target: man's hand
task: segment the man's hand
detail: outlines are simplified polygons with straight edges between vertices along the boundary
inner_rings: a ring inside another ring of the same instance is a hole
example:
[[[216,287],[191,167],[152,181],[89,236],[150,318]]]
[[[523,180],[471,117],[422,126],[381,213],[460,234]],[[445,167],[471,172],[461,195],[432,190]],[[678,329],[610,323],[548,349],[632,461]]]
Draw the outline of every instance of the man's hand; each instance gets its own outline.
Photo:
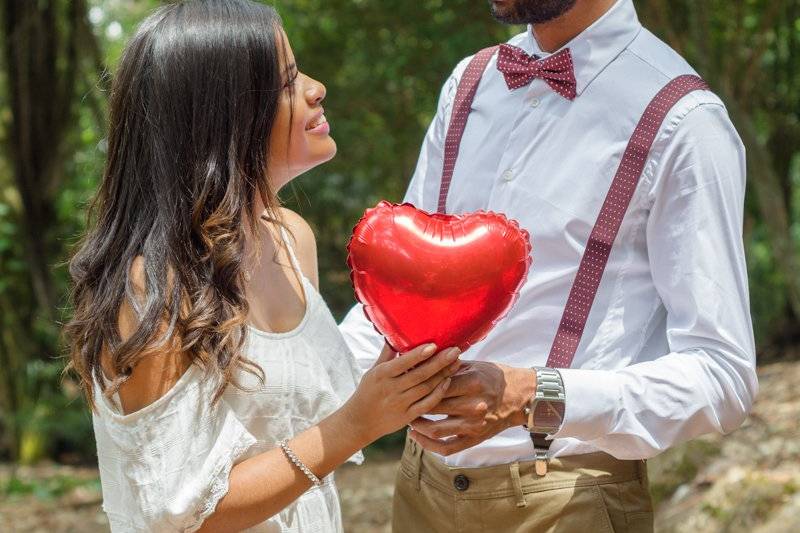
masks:
[[[424,448],[442,455],[449,455],[471,447],[510,427],[525,424],[524,408],[536,390],[536,372],[531,369],[521,369],[493,363],[472,361],[462,363],[461,369],[454,375],[444,399],[428,414],[445,414],[447,418],[435,421],[419,418],[412,422],[410,436]]]

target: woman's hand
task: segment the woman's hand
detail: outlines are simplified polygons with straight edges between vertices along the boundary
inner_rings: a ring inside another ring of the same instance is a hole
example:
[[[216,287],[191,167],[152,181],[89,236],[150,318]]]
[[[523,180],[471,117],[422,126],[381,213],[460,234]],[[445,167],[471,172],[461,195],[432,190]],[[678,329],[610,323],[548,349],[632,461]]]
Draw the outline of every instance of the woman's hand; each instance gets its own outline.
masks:
[[[356,391],[342,409],[347,413],[350,423],[363,439],[366,444],[382,436],[402,428],[420,416],[432,410],[442,399],[450,383],[450,376],[456,372],[460,365],[458,348],[452,348],[436,353],[436,345],[430,344],[417,347],[399,356],[386,345],[375,365],[364,375]]]

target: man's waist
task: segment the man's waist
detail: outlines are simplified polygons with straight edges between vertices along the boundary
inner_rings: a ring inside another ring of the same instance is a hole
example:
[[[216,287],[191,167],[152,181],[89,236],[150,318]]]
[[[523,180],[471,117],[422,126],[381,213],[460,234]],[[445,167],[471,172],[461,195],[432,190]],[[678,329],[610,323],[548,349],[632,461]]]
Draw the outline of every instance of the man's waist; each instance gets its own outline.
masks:
[[[449,456],[444,456],[434,453],[429,454],[449,467],[466,468],[484,467],[507,464],[515,462],[532,461],[534,456],[532,442],[528,433],[523,427],[515,427],[504,431],[471,448]],[[549,454],[551,458],[590,454],[602,451],[590,444],[573,439],[556,439],[550,447]]]
[[[646,479],[646,465],[644,460],[621,460],[603,452],[564,456],[551,459],[547,474],[543,476],[536,475],[534,462],[530,460],[514,461],[477,467],[453,466],[447,465],[437,456],[424,450],[416,443],[408,438],[401,463],[401,470],[405,476],[416,478],[442,490],[469,494],[473,497],[491,494],[497,496],[503,493],[511,494],[520,489],[520,484],[524,485],[524,492],[532,492],[582,484],[614,483]]]

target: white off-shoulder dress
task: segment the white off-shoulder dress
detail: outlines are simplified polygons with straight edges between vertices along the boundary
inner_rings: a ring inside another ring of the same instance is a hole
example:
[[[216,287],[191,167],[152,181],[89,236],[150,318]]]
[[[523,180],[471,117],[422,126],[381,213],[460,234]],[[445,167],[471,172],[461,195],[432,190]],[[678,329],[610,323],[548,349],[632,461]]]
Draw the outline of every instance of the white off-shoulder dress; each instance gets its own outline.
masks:
[[[302,273],[286,233],[281,231],[293,266],[299,273],[305,295],[306,311],[300,324],[291,331],[280,333],[265,332],[249,326],[245,349],[247,356],[264,370],[266,381],[263,388],[254,376],[241,372],[240,381],[255,392],[244,392],[229,385],[216,405],[209,403],[217,384],[206,380],[201,368],[193,364],[166,394],[145,408],[127,415],[122,414],[118,394],[111,401],[103,396],[96,381],[94,387],[97,409],[93,416],[104,507],[113,532],[172,532],[197,530],[228,490],[228,479],[232,466],[250,457],[275,447],[277,442],[306,430],[337,409],[354,391],[360,376],[360,371],[341,334],[329,309],[310,281]],[[320,488],[312,488],[277,515],[246,531],[264,533],[270,532],[325,533],[342,531],[340,506],[332,473]],[[362,457],[359,453],[350,459],[360,464]],[[264,472],[264,483],[269,483],[269,472]]]

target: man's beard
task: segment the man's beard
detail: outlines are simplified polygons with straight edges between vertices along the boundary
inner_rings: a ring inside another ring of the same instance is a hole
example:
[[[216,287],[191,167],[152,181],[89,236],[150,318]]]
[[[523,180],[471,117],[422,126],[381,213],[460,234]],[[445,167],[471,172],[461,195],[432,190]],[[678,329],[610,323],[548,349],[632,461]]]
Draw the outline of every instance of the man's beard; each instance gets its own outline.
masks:
[[[498,7],[492,0],[488,0],[492,8],[492,14],[499,21],[508,24],[537,24],[547,22],[556,18],[562,15],[574,6],[577,0],[508,0]]]

